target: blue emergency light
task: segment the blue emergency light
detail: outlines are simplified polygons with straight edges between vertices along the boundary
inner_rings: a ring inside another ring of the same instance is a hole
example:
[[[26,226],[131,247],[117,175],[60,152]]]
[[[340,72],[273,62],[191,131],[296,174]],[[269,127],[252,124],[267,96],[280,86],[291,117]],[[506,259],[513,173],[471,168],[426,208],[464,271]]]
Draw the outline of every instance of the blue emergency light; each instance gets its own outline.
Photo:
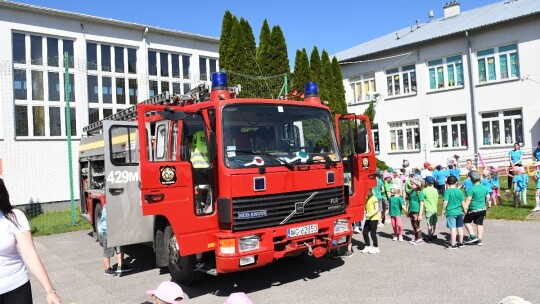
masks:
[[[215,90],[226,90],[228,89],[227,82],[227,78],[226,73],[222,72],[216,72],[211,75],[212,87],[212,91]]]
[[[305,94],[304,98],[313,97],[317,97],[319,96],[318,91],[318,87],[316,82],[309,82],[305,84],[305,91],[304,89]]]

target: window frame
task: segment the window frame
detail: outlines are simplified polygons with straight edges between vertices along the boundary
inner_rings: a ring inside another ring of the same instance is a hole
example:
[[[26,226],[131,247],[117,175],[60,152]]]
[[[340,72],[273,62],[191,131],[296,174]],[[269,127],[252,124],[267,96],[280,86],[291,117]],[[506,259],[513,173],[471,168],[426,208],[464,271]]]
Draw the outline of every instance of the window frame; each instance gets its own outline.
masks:
[[[374,96],[377,92],[376,91],[375,73],[367,73],[360,76],[350,77],[349,82],[352,94],[352,101],[348,101],[348,105],[351,105],[367,103],[374,101]],[[367,91],[365,94],[364,92],[367,87]]]
[[[410,120],[394,122],[388,122],[389,132],[389,153],[416,152],[421,151],[422,144],[420,134],[420,124],[418,119],[414,119]],[[415,148],[410,148],[406,147],[409,143],[409,133],[411,136],[411,143]],[[401,138],[403,149],[398,149],[398,141],[401,136]],[[393,143],[393,136],[395,139],[396,148],[392,148]]]
[[[173,87],[175,83],[180,83],[181,92],[176,94],[186,94],[187,92],[185,89],[187,84],[191,88],[191,76],[189,74],[191,63],[190,62],[192,55],[183,53],[165,50],[152,49],[147,51],[150,57],[151,52],[155,53],[157,70],[155,74],[149,74],[148,81],[148,96],[152,97],[161,93],[168,91],[172,93]],[[167,69],[166,73],[162,73],[162,67],[166,66]],[[162,64],[162,59],[166,58],[167,62],[166,64]],[[152,90],[155,84],[155,88],[153,95],[151,94]],[[188,63],[186,68],[186,62]]]
[[[457,55],[452,55],[441,58],[430,60],[426,62],[427,70],[427,92],[434,92],[464,88],[465,88],[463,54],[455,54]],[[440,80],[438,76],[441,70],[443,79],[441,84]],[[451,79],[449,69],[453,68],[453,79]],[[434,83],[435,87],[433,89],[431,80],[434,76]],[[457,76],[461,73],[461,79]],[[457,57],[461,57],[458,60]]]
[[[476,85],[486,85],[486,84],[502,82],[516,80],[520,79],[519,49],[519,45],[516,41],[512,43],[505,44],[489,48],[478,50],[475,52],[476,60]],[[505,56],[506,60],[506,67],[507,77],[503,77],[501,63],[502,56]],[[515,59],[516,69],[515,76],[512,70],[512,57],[515,53]],[[493,60],[493,72],[489,68],[491,64],[490,60]],[[483,69],[484,73],[481,73]]]
[[[480,113],[481,130],[482,134],[481,147],[492,147],[511,146],[516,142],[520,143],[520,146],[524,144],[523,113],[523,108],[515,108],[513,109],[508,109],[492,111],[488,111]],[[506,121],[510,120],[511,126],[509,135],[506,131]],[[497,138],[494,130],[495,122],[498,130],[499,139],[497,143],[495,143]],[[516,120],[520,121],[519,126],[520,130],[518,130]],[[521,140],[519,140],[517,132],[521,134]],[[486,122],[488,127],[489,132],[486,131]],[[520,114],[515,114],[518,110]],[[490,138],[485,138],[487,134]]]
[[[385,80],[386,88],[387,98],[397,98],[409,96],[413,96],[417,94],[418,86],[417,80],[416,65],[415,63],[410,63],[412,64],[403,65],[399,67],[385,70],[386,82]],[[405,92],[405,82],[404,84],[405,75],[407,75],[408,83],[408,92]]]
[[[467,117],[466,113],[461,115],[456,115],[441,117],[435,117],[431,118],[432,132],[432,144],[431,149],[436,150],[468,149],[469,136],[468,131],[467,121]],[[443,142],[443,128],[446,128],[446,137],[447,145],[445,148],[442,144],[438,146],[434,143],[438,140],[438,142]],[[452,136],[453,132],[454,126],[458,129],[456,130],[458,145],[456,146],[452,145],[454,140]],[[462,138],[463,130],[465,131],[465,138]],[[435,128],[437,128],[437,132],[435,132]]]

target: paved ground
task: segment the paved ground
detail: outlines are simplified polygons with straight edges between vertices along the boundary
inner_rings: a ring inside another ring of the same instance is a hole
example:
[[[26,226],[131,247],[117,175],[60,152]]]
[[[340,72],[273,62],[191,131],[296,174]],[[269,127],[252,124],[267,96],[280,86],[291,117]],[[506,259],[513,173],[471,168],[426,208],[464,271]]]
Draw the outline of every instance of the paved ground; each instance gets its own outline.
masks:
[[[352,258],[344,260],[303,257],[285,259],[264,268],[210,278],[197,287],[182,287],[187,295],[186,304],[222,304],[230,292],[245,291],[255,304],[278,303],[420,303],[495,303],[509,295],[520,296],[534,303],[540,303],[540,222],[487,221],[483,246],[470,246],[454,251],[444,249],[444,241],[414,247],[407,242],[393,242],[390,238],[391,227],[385,227],[379,230],[381,254],[377,255],[361,254],[358,249]],[[101,248],[86,231],[76,232],[35,238],[36,247],[64,303],[146,303],[149,299],[145,291],[158,285],[161,281],[170,280],[169,274],[153,266],[151,248],[142,246],[130,246],[127,251],[135,268],[133,272],[120,277],[103,276],[101,262]],[[41,287],[33,277],[32,282],[35,303],[45,303]],[[360,235],[355,235],[354,245],[363,248]],[[407,241],[411,223],[404,221]],[[449,237],[446,229],[442,229],[441,237]]]

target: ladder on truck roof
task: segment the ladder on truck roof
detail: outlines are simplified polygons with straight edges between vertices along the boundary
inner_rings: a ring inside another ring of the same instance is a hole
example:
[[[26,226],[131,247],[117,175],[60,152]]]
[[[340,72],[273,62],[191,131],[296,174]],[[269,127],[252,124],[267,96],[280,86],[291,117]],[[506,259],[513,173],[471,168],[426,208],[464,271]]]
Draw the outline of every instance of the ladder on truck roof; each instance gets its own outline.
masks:
[[[147,105],[166,104],[170,102],[170,93],[167,91],[152,97],[146,100],[120,111],[101,120],[93,123],[83,128],[83,132],[89,135],[98,134],[102,131],[103,127],[103,120],[122,121],[126,121],[133,120],[137,118],[137,106],[142,104]]]

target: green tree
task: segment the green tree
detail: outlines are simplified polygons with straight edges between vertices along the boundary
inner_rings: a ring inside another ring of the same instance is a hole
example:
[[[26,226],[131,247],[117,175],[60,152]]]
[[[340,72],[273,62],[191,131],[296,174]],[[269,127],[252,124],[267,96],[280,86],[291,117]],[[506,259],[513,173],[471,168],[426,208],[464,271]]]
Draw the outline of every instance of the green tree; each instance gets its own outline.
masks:
[[[332,83],[333,87],[333,93],[332,100],[334,100],[336,104],[336,109],[339,109],[339,114],[344,114],[348,112],[347,107],[345,93],[345,89],[343,83],[343,78],[341,68],[338,61],[336,57],[333,57],[331,64],[332,68],[333,79]]]
[[[333,80],[332,66],[329,57],[328,53],[323,49],[321,57],[321,68],[319,89],[320,95],[321,100],[329,102],[329,106],[332,113],[337,114],[335,113],[340,113],[335,101],[331,99],[334,95],[332,84]]]
[[[228,59],[229,51],[231,40],[231,36],[233,28],[233,23],[234,25],[233,18],[234,18],[230,11],[227,10],[224,15],[222,22],[222,27],[220,39],[219,55],[220,67],[222,69],[227,69],[229,63]]]
[[[316,81],[319,85],[321,81],[321,71],[322,67],[321,64],[321,60],[318,49],[316,46],[314,46],[311,53],[310,58],[310,75],[311,81]]]
[[[310,74],[310,70],[309,61],[306,50],[305,48],[301,50],[303,51],[297,50],[296,54],[294,72],[294,76],[292,80],[291,89],[295,90],[299,93],[304,91],[304,85],[311,80]]]
[[[271,69],[267,75],[274,75],[285,74],[290,75],[290,68],[286,43],[285,38],[280,26],[276,25],[272,29],[271,35],[272,53],[272,58]]]
[[[222,66],[220,57],[220,67],[224,68],[228,70],[235,70],[236,66],[236,53],[237,49],[234,44],[238,42],[242,38],[237,35],[240,33],[240,25],[239,21],[236,16],[233,16],[231,23],[231,29],[227,48],[223,50],[226,58],[226,65]]]
[[[374,124],[374,120],[376,112],[373,101],[372,102],[371,100],[369,105],[364,112],[363,115],[365,115],[369,117],[369,120],[372,127]]]
[[[266,19],[265,19],[261,28],[259,39],[259,46],[257,50],[257,61],[261,71],[260,75],[270,75],[270,67],[272,63],[272,57],[273,47],[271,39],[271,33],[270,28]]]

